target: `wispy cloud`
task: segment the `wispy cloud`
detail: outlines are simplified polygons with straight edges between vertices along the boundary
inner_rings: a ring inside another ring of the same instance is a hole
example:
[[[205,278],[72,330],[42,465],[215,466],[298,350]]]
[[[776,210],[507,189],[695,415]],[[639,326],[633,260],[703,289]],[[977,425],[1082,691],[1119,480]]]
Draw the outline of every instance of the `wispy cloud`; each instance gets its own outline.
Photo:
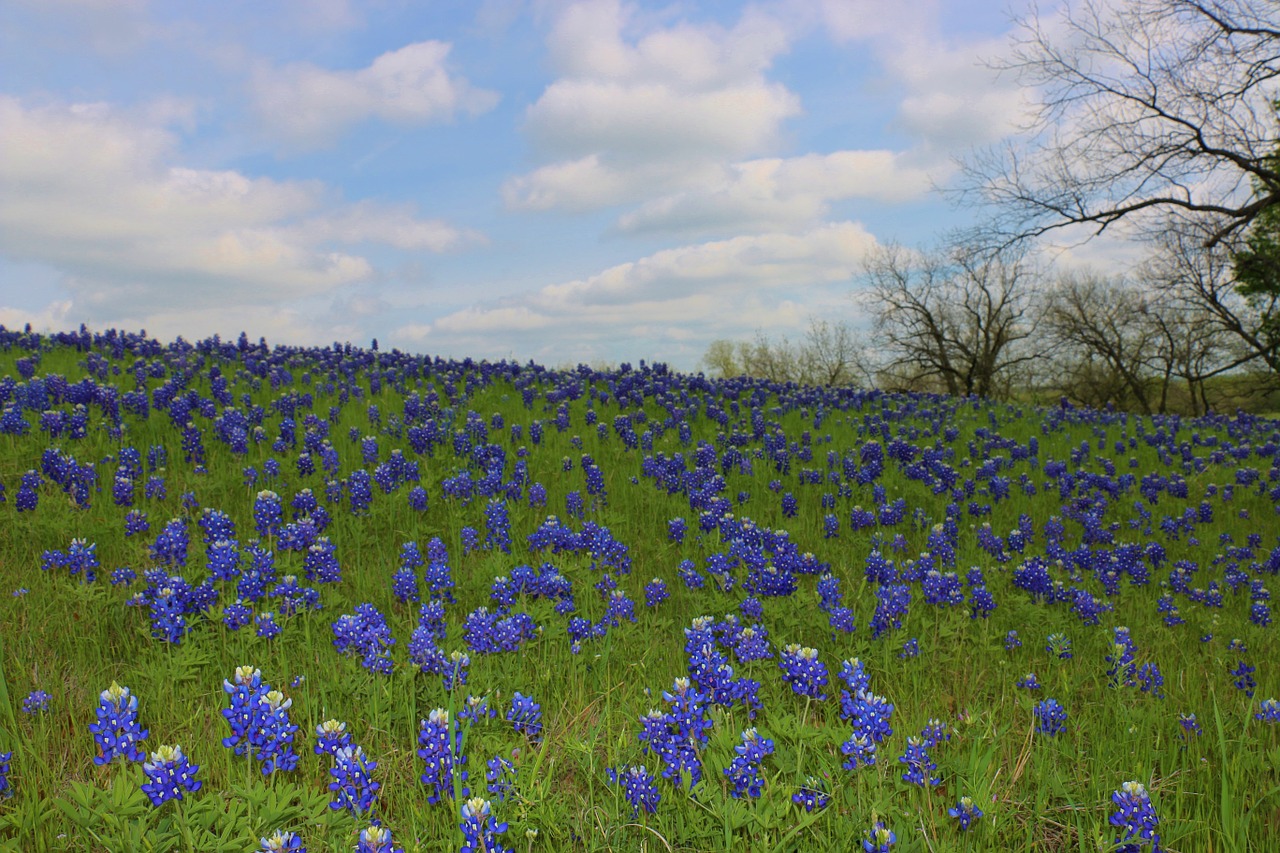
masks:
[[[270,305],[327,294],[373,276],[373,263],[343,246],[372,243],[413,251],[440,251],[480,239],[477,235],[436,220],[418,218],[409,205],[347,204],[319,181],[286,181],[249,176],[233,170],[198,169],[181,165],[174,135],[162,126],[142,123],[103,104],[31,107],[12,97],[0,96],[0,122],[7,130],[0,138],[0,250],[11,260],[44,263],[63,272],[77,309],[93,311],[98,318],[145,317],[170,310],[197,314],[214,309]]]
[[[589,358],[616,349],[619,339],[636,345],[667,345],[719,335],[740,335],[762,326],[800,326],[809,307],[847,289],[876,240],[857,222],[829,223],[798,234],[763,234],[690,244],[666,250],[608,268],[585,278],[549,285],[532,292],[456,311],[431,323],[404,324],[392,337],[409,344],[496,356],[509,353],[536,354],[548,343],[569,335],[583,346],[579,354]]]
[[[327,146],[352,125],[374,118],[394,123],[414,125],[450,120],[460,113],[475,115],[491,109],[498,101],[498,93],[474,87],[448,67],[451,44],[434,40],[415,43],[377,56],[368,67],[355,70],[328,70],[309,63],[294,63],[280,68],[263,66],[252,76],[251,91],[255,111],[264,131],[295,151]]]

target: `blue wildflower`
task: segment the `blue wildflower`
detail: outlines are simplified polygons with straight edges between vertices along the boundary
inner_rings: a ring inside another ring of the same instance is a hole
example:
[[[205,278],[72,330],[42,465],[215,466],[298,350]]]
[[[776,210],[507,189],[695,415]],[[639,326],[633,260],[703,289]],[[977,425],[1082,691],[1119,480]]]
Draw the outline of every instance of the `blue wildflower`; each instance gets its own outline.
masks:
[[[141,791],[148,796],[153,805],[157,807],[172,799],[184,800],[184,791],[194,793],[202,788],[202,782],[194,778],[200,766],[192,764],[178,745],[161,745],[151,756],[149,762],[144,763],[143,770],[149,781],[141,786]]]
[[[896,834],[885,827],[883,821],[876,821],[866,834],[863,844],[864,853],[890,853],[891,848],[896,842]]]
[[[392,834],[390,830],[376,823],[361,831],[355,853],[402,853],[402,848],[394,846]]]
[[[764,780],[761,774],[761,765],[765,757],[774,753],[774,743],[771,739],[761,736],[755,728],[751,727],[741,733],[742,743],[734,748],[736,755],[724,772],[733,784],[733,789],[730,793],[735,798],[747,797],[756,798],[761,795]]]
[[[45,691],[37,689],[28,694],[24,699],[22,703],[22,708],[25,713],[32,715],[48,711],[51,695]]]
[[[259,853],[306,853],[306,849],[303,845],[301,836],[291,831],[284,831],[277,829],[269,836],[260,838],[261,846]]]
[[[506,832],[508,825],[505,821],[500,823],[492,816],[490,801],[476,797],[467,800],[461,807],[462,820],[460,827],[465,839],[460,853],[512,853],[512,849],[501,844],[497,837]]]
[[[145,753],[137,743],[147,737],[149,731],[140,728],[137,721],[138,703],[136,696],[131,695],[129,689],[114,682],[101,693],[96,711],[97,721],[89,726],[89,731],[94,734],[98,752],[93,761],[98,767],[108,764],[118,757],[130,761],[144,761]]]
[[[1160,853],[1160,839],[1156,831],[1158,820],[1145,787],[1136,781],[1127,781],[1111,797],[1117,809],[1110,817],[1109,824],[1122,830],[1123,834],[1116,839],[1118,853],[1138,853],[1149,844],[1150,853]]]
[[[1068,715],[1065,709],[1052,697],[1037,704],[1033,710],[1037,731],[1048,736],[1056,736],[1065,731]]]
[[[516,691],[513,697],[512,706],[505,719],[512,723],[516,732],[523,734],[534,744],[540,743],[542,736],[542,713],[541,706],[530,697]]]
[[[779,666],[783,672],[783,679],[798,695],[821,700],[827,698],[823,690],[828,682],[828,672],[826,666],[818,660],[818,653],[816,649],[801,646],[793,643],[786,646],[779,658]]]
[[[961,831],[967,831],[973,822],[983,817],[983,812],[974,802],[971,797],[963,796],[958,800],[956,805],[948,810],[948,815],[956,820]]]
[[[649,773],[644,765],[631,765],[616,769],[610,768],[606,771],[611,783],[621,785],[626,800],[633,808],[633,820],[642,810],[648,813],[655,813],[660,799],[655,777]]]
[[[360,746],[346,746],[336,749],[333,755],[333,764],[329,772],[332,779],[327,788],[333,794],[329,807],[334,810],[346,809],[354,818],[367,814],[374,808],[380,784],[371,778],[371,772],[377,768],[377,763],[369,759]]]
[[[806,777],[805,783],[792,795],[792,801],[804,808],[806,812],[811,812],[824,809],[830,802],[830,796],[827,792],[825,783],[811,775]]]

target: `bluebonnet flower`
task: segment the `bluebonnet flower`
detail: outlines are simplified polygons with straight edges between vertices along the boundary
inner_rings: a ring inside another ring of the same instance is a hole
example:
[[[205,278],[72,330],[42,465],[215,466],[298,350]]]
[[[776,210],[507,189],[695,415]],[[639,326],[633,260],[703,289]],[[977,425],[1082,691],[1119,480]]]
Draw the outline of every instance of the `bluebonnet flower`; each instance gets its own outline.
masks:
[[[12,796],[12,786],[9,780],[10,766],[12,755],[12,751],[7,752],[0,752],[0,799],[4,799]]]
[[[275,621],[273,612],[265,612],[257,615],[255,622],[257,636],[266,639],[271,639],[279,635],[281,629]]]
[[[798,695],[821,700],[827,698],[823,690],[828,682],[828,672],[826,666],[818,660],[818,653],[816,649],[801,646],[795,643],[786,645],[779,658],[779,666],[783,672],[783,679]]]
[[[1109,818],[1110,824],[1124,832],[1116,840],[1118,853],[1140,853],[1143,847],[1150,845],[1150,853],[1160,853],[1160,839],[1156,831],[1158,820],[1145,787],[1136,781],[1127,781],[1111,797],[1117,809]]]
[[[1178,720],[1182,730],[1180,737],[1185,741],[1194,736],[1198,737],[1202,734],[1203,730],[1197,719],[1195,713],[1189,714],[1179,714]]]
[[[902,649],[899,653],[899,657],[905,659],[918,657],[919,651],[918,639],[913,637],[904,642]]]
[[[486,790],[500,801],[504,800],[511,792],[516,780],[517,774],[516,768],[512,762],[500,756],[495,756],[486,763]]]
[[[272,490],[261,490],[255,497],[253,512],[256,531],[259,539],[268,539],[278,534],[281,525],[283,521],[283,506],[280,496]]]
[[[148,731],[139,727],[137,719],[138,702],[128,689],[113,681],[111,685],[101,693],[96,711],[97,722],[89,725],[89,731],[94,735],[98,753],[94,758],[94,763],[99,766],[108,764],[118,757],[130,761],[142,761],[146,755],[137,742],[146,739]]]
[[[179,568],[185,567],[189,548],[189,536],[185,520],[180,518],[173,518],[165,525],[150,548],[150,552],[153,559],[158,565]]]
[[[876,764],[877,743],[865,730],[855,727],[849,738],[841,744],[840,749],[842,754],[848,757],[842,764],[843,769],[856,770],[860,767],[872,766]]]
[[[245,755],[251,733],[257,726],[259,699],[271,688],[262,682],[260,670],[248,665],[237,666],[233,675],[234,681],[224,680],[223,689],[230,697],[230,706],[221,711],[231,729],[231,735],[222,739],[222,746],[233,749],[235,755]]]
[[[1033,710],[1037,731],[1048,736],[1055,736],[1065,731],[1068,716],[1066,710],[1054,698],[1049,698],[1035,705]]]
[[[28,694],[29,695],[23,699],[22,708],[25,713],[32,715],[48,711],[51,695],[45,691],[37,689]]]
[[[334,763],[329,772],[333,780],[327,785],[332,797],[329,807],[333,810],[346,809],[353,817],[359,817],[373,811],[380,784],[372,779],[370,774],[377,768],[377,763],[368,758],[360,746],[347,746],[336,749],[332,755]]]
[[[470,660],[468,655],[457,650],[453,650],[449,655],[444,664],[442,678],[444,689],[450,692],[458,686],[466,686],[468,677]]]
[[[842,662],[838,676],[847,689],[842,692],[842,717],[848,720],[849,714],[843,712],[847,702],[851,703],[856,694],[869,690],[869,676],[865,671],[864,665],[859,658],[850,658]]]
[[[261,845],[259,853],[306,853],[306,849],[303,845],[301,836],[291,831],[284,831],[277,829],[269,836],[260,838]]]
[[[1063,660],[1072,659],[1071,641],[1065,634],[1059,633],[1052,633],[1047,638],[1045,650]]]
[[[980,819],[984,813],[974,802],[971,797],[962,796],[954,807],[948,809],[948,815],[956,820],[961,831],[967,831],[973,822]]]
[[[333,719],[328,719],[317,725],[315,730],[316,740],[314,751],[316,755],[334,754],[340,749],[348,747],[352,745],[350,734],[346,730],[346,723]]]
[[[492,816],[490,802],[480,797],[476,797],[467,800],[461,807],[462,820],[460,825],[465,841],[459,853],[512,853],[512,848],[503,846],[497,837],[506,832],[508,825],[505,821],[500,823]]]
[[[462,787],[463,796],[469,794],[465,784],[468,773],[461,768],[468,759],[461,753],[463,732],[455,727],[451,734],[449,715],[446,709],[436,708],[430,712],[427,718],[420,721],[417,755],[425,761],[425,769],[419,778],[428,790],[427,802],[433,804],[443,797],[453,798],[455,772]]]
[[[141,791],[148,796],[153,805],[157,807],[172,799],[184,800],[184,791],[194,793],[202,788],[202,782],[194,778],[200,766],[192,764],[178,745],[163,745],[151,754],[149,762],[144,763],[144,772],[149,781],[141,786]]]
[[[670,596],[665,582],[658,578],[655,578],[644,587],[644,597],[646,605],[652,608],[664,601]]]
[[[925,743],[921,738],[913,736],[908,738],[905,754],[899,757],[899,761],[906,764],[907,768],[902,777],[904,781],[923,787],[932,787],[938,785],[941,780],[931,774],[938,768],[929,756]]]
[[[1259,712],[1254,715],[1256,719],[1272,724],[1280,723],[1280,702],[1273,698],[1260,701]]]
[[[234,603],[224,606],[223,619],[224,624],[229,630],[236,631],[252,622],[253,616],[251,608],[244,604],[241,600],[237,599]]]
[[[891,848],[896,842],[896,834],[885,827],[883,821],[876,821],[866,834],[863,844],[864,853],[890,853]]]
[[[354,653],[361,656],[362,666],[376,673],[388,674],[392,671],[393,663],[387,651],[395,642],[384,616],[370,603],[363,603],[356,606],[354,614],[343,614],[333,623],[334,645],[340,654]]]
[[[124,529],[126,538],[136,535],[142,535],[150,532],[150,525],[146,512],[134,509],[125,515],[124,524]]]
[[[457,714],[459,721],[474,724],[497,717],[497,711],[489,707],[489,695],[482,696],[468,695],[462,707]]]
[[[936,718],[931,718],[922,731],[921,735],[921,739],[926,748],[932,748],[937,745],[944,742],[949,742],[951,738],[951,731],[949,726]]]
[[[735,798],[747,797],[756,798],[760,796],[764,782],[761,772],[761,765],[765,757],[774,753],[774,743],[771,739],[761,736],[755,728],[751,727],[741,733],[742,743],[734,748],[736,755],[724,772],[733,784],[733,789],[730,793]]]
[[[189,628],[185,617],[186,605],[180,586],[163,585],[157,590],[150,601],[151,632],[153,637],[170,643],[179,644]]]
[[[903,619],[908,613],[911,597],[911,589],[909,585],[897,583],[886,583],[876,589],[877,604],[870,623],[873,638],[878,638],[891,628],[901,628]]]
[[[513,697],[512,706],[505,719],[512,723],[516,732],[526,735],[532,743],[536,744],[540,742],[542,737],[542,715],[541,706],[530,697],[516,691]]]
[[[890,722],[894,707],[886,698],[867,692],[860,691],[850,704],[848,711],[855,733],[864,735],[873,743],[880,743],[892,735],[893,731]]]
[[[1016,630],[1009,630],[1006,635],[1004,643],[1006,651],[1012,651],[1013,649],[1021,647],[1022,644],[1020,639]]]
[[[361,831],[355,853],[402,853],[402,848],[394,846],[392,834],[390,830],[376,823]]]
[[[1163,676],[1158,666],[1152,662],[1147,662],[1137,669],[1137,683],[1142,693],[1149,693],[1158,698],[1163,699],[1164,695],[1161,691],[1164,681]]]
[[[769,644],[767,630],[759,624],[741,628],[732,636],[732,650],[738,661],[744,663],[754,660],[772,659],[773,654]]]
[[[295,769],[300,759],[293,747],[294,734],[299,727],[291,722],[288,712],[293,700],[285,698],[279,690],[269,690],[259,696],[254,720],[255,726],[248,733],[249,742],[257,749],[255,757],[263,763],[262,769],[263,775],[269,775],[278,769],[288,771]]]
[[[1017,686],[1029,690],[1041,690],[1042,686],[1034,672],[1030,672],[1022,679],[1017,682]]]
[[[32,512],[36,510],[38,505],[38,494],[37,490],[43,481],[38,472],[30,470],[22,475],[19,489],[16,496],[15,504],[17,512]]]
[[[792,802],[805,808],[806,813],[824,809],[830,803],[830,796],[826,789],[826,784],[816,777],[809,775],[802,786],[792,795]]]
[[[1122,685],[1131,686],[1136,683],[1136,666],[1135,662],[1136,648],[1133,642],[1128,628],[1123,626],[1114,628],[1112,650],[1105,659],[1111,665],[1107,671],[1107,675],[1111,678],[1110,686],[1115,687]]]
[[[621,786],[626,800],[633,808],[633,820],[642,810],[648,813],[655,813],[660,799],[660,794],[657,788],[655,777],[649,773],[644,765],[629,765],[617,769],[609,767],[606,772],[611,783]]]
[[[1241,660],[1235,670],[1229,670],[1230,675],[1235,676],[1234,684],[1237,689],[1245,693],[1246,697],[1253,698],[1256,683],[1253,676],[1256,667],[1252,666]]]

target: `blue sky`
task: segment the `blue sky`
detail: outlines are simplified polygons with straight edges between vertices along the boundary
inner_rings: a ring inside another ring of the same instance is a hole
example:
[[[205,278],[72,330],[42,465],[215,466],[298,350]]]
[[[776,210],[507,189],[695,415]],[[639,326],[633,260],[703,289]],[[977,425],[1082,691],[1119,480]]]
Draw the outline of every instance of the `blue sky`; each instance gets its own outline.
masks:
[[[1012,8],[987,0],[791,0],[773,3],[472,0],[468,2],[147,2],[143,0],[0,0],[0,324],[140,328],[160,337],[251,334],[277,344],[349,341],[459,357],[534,359],[547,364],[656,360],[692,370],[711,339],[802,334],[811,316],[861,322],[851,295],[864,253],[888,241],[924,246],[977,214],[953,208],[932,189],[953,179],[955,157],[1006,138],[1024,116],[1029,94],[983,65],[1008,50]]]

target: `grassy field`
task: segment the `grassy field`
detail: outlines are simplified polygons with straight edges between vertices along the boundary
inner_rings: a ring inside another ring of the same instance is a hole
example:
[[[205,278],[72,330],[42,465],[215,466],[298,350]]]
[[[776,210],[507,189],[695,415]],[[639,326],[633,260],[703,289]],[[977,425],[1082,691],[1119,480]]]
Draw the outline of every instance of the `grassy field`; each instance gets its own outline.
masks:
[[[1112,793],[1146,791],[1164,850],[1268,850],[1280,835],[1280,711],[1264,701],[1280,693],[1269,591],[1280,568],[1280,429],[1274,421],[1215,417],[1194,420],[688,377],[652,365],[607,372],[450,361],[354,348],[270,349],[245,340],[161,343],[123,334],[42,336],[0,331],[0,530],[0,753],[11,752],[0,814],[0,850],[260,850],[275,831],[295,833],[308,851],[376,849],[375,820],[403,850],[852,850],[1112,850],[1125,834]],[[89,728],[113,710],[113,681],[136,698],[142,762],[120,756]],[[378,790],[331,791],[352,755],[324,750],[316,727],[340,720]],[[177,745],[194,766],[199,788],[161,786],[158,806],[145,791]],[[485,808],[506,831],[463,832],[464,815]],[[964,829],[952,814],[962,797],[983,814]],[[1066,713],[1061,729],[1036,710],[1052,698]]]

